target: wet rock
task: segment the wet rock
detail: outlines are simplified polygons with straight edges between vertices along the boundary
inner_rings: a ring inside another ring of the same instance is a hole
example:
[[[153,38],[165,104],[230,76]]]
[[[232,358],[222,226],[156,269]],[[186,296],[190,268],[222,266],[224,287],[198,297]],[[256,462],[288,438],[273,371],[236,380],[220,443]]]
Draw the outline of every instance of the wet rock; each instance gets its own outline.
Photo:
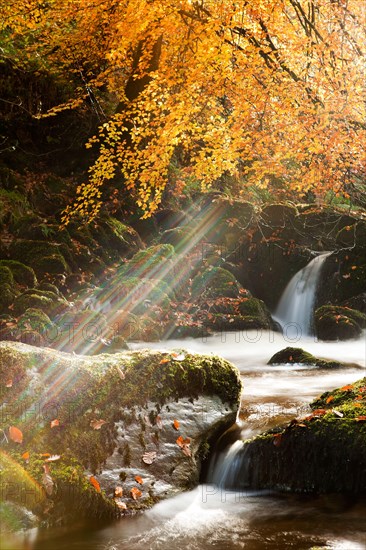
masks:
[[[238,467],[236,471],[235,489],[266,489],[307,493],[335,493],[364,494],[366,489],[366,378],[356,382],[323,394],[310,405],[309,414],[303,418],[295,419],[285,426],[278,427],[243,443],[243,447],[237,458]]]
[[[240,402],[241,384],[238,370],[226,361],[213,356],[194,355],[181,350],[170,352],[143,350],[89,358],[4,341],[0,346],[0,378],[13,381],[2,393],[3,422],[0,427],[7,436],[5,453],[1,463],[2,488],[7,501],[18,503],[17,496],[7,490],[15,480],[25,478],[30,485],[27,489],[37,488],[37,502],[29,502],[28,509],[40,517],[46,513],[48,524],[75,522],[75,518],[99,518],[114,517],[151,506],[155,501],[194,486],[198,483],[201,460],[208,439],[218,435],[234,422]],[[15,442],[20,432],[10,435],[10,425],[21,430],[25,445]],[[20,405],[34,411],[31,421],[19,412]],[[134,486],[142,492],[135,501],[130,493]],[[118,503],[113,497],[117,486],[121,487]],[[135,480],[136,476],[142,477],[142,484]],[[22,457],[25,449],[30,456]],[[49,478],[45,477],[45,463]]]
[[[238,297],[241,286],[232,273],[220,267],[210,267],[194,278],[192,282],[192,295],[201,298],[204,296],[208,298],[215,298],[224,297],[233,298]]]
[[[345,340],[360,337],[363,328],[366,328],[366,315],[357,310],[346,307],[327,305],[317,309],[315,313],[315,329],[317,337],[323,340]]]
[[[349,364],[332,360],[323,359],[316,357],[300,348],[288,347],[273,355],[268,362],[269,365],[282,365],[287,364],[315,366],[322,368],[343,368],[347,366],[354,367],[354,364]]]

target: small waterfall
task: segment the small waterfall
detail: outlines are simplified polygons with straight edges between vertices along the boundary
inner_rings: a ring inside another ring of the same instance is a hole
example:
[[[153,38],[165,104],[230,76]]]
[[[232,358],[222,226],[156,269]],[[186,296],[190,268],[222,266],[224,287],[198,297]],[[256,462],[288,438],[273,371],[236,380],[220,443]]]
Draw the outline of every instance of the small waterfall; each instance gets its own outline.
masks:
[[[298,336],[312,334],[313,315],[313,311],[317,287],[322,267],[324,262],[331,252],[327,252],[316,257],[308,263],[305,267],[295,274],[288,284],[281,298],[273,316],[275,320],[279,322],[282,328],[287,325],[298,333]]]

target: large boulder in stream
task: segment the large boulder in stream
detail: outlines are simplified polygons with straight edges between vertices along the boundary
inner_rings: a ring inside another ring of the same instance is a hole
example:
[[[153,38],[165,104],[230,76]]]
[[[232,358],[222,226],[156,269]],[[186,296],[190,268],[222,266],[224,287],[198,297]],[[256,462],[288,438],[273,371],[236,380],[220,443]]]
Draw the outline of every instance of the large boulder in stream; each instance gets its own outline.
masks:
[[[193,355],[183,351],[171,352],[144,350],[92,357],[78,356],[16,343],[2,342],[0,346],[0,367],[2,410],[0,430],[2,439],[0,478],[5,509],[23,507],[34,515],[36,524],[51,525],[71,522],[85,518],[111,518],[146,508],[158,500],[194,486],[198,483],[201,462],[209,450],[209,440],[218,436],[235,421],[240,401],[241,385],[239,373],[230,363],[215,356]],[[5,517],[2,528],[8,528]]]
[[[362,334],[362,329],[366,328],[366,314],[354,309],[347,307],[334,306],[330,305],[326,305],[317,309],[315,313],[315,329],[317,337],[322,340],[344,340],[358,338]]]
[[[321,368],[330,368],[332,369],[337,368],[352,367],[359,366],[352,363],[346,363],[333,360],[318,358],[307,352],[301,348],[290,347],[286,347],[273,355],[268,362],[269,365],[298,365],[315,366]]]
[[[333,493],[366,494],[366,377],[356,382],[325,393],[311,403],[309,413],[305,418],[294,419],[287,425],[273,429],[244,442],[241,450],[236,458],[235,489],[266,489],[307,493]]]

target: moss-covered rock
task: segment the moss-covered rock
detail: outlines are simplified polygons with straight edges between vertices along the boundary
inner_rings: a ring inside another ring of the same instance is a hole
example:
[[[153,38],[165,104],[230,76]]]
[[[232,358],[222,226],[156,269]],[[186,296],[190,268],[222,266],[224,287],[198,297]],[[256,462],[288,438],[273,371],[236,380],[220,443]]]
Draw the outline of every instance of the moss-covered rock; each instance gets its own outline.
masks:
[[[0,380],[13,380],[12,386],[2,388],[2,411],[0,429],[7,435],[5,456],[0,473],[2,489],[15,479],[26,477],[38,488],[39,498],[28,503],[28,508],[40,518],[47,517],[47,524],[71,523],[82,518],[92,519],[118,516],[121,512],[129,514],[152,505],[157,500],[197,484],[201,459],[200,450],[205,441],[230,425],[235,419],[240,400],[241,385],[238,371],[227,362],[216,357],[195,355],[180,350],[175,353],[143,350],[89,358],[2,342],[0,346]],[[135,475],[140,475],[144,481],[141,498],[136,502],[129,492],[135,485]],[[23,443],[15,442],[9,426],[17,428],[23,435]],[[122,499],[113,499],[116,486],[123,486]],[[176,440],[180,435],[188,439],[183,450]],[[17,503],[16,497],[7,490],[5,500]],[[23,410],[36,411],[30,422]],[[100,483],[100,489],[91,483],[91,475]],[[59,457],[47,462],[46,452]],[[21,457],[26,449],[30,458]]]
[[[13,260],[0,260],[0,267],[6,267],[10,269],[12,273],[15,282],[20,285],[28,287],[33,288],[37,286],[37,280],[33,269],[26,265],[21,262]]]
[[[356,382],[323,394],[311,404],[311,409],[305,418],[295,419],[285,426],[278,427],[244,442],[242,450],[236,458],[238,466],[236,472],[235,489],[266,489],[308,493],[345,493],[362,494],[366,493],[366,378]]]
[[[327,305],[317,309],[315,313],[315,329],[317,337],[323,340],[345,340],[359,337],[361,335],[362,329],[366,327],[366,315],[356,310],[350,308],[337,306]]]
[[[151,279],[155,279],[172,280],[173,277],[171,260],[173,259],[175,253],[173,245],[168,244],[163,244],[150,247],[135,254],[129,261],[122,265],[118,272],[118,277],[135,277]]]
[[[205,297],[214,298],[225,297],[234,298],[238,297],[240,289],[242,288],[232,273],[220,267],[209,267],[201,274],[196,275],[192,282],[192,297]]]
[[[37,331],[41,334],[47,330],[52,330],[53,324],[48,316],[40,309],[33,308],[29,308],[19,317],[18,322],[18,329],[23,330],[27,328]]]
[[[14,285],[14,280],[12,272],[8,267],[1,265],[0,266],[0,285],[8,285],[9,287],[13,287]]]
[[[14,302],[16,295],[14,291],[13,287],[7,284],[4,284],[0,285],[0,315],[1,313],[5,313],[8,311],[8,307]]]
[[[72,256],[66,244],[55,243],[46,241],[22,240],[16,240],[11,245],[10,250],[10,254],[13,259],[20,261],[33,268],[37,276],[41,278],[47,273],[67,274],[71,271],[65,257],[72,262]]]
[[[49,315],[54,316],[67,309],[68,309],[68,302],[53,292],[49,291],[43,291],[36,289],[29,289],[15,298],[14,305],[14,313],[18,315],[24,313],[27,309],[32,308],[40,309],[41,310]]]
[[[135,229],[113,217],[109,216],[101,220],[96,227],[91,227],[91,234],[100,245],[106,248],[109,253],[114,253],[115,258],[122,256],[130,256],[135,253],[140,249],[144,247],[140,237]]]
[[[288,364],[314,366],[321,368],[343,368],[346,366],[354,367],[356,365],[352,364],[342,363],[334,360],[320,359],[307,352],[301,348],[288,347],[281,350],[273,355],[267,363],[271,365],[279,365]]]

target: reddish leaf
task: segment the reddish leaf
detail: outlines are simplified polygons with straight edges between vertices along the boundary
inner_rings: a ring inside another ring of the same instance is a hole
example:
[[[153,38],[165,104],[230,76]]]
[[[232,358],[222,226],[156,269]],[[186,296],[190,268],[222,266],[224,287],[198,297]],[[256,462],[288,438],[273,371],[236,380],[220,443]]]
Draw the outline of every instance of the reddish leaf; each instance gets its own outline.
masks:
[[[162,429],[163,427],[162,418],[158,415],[156,418],[156,424],[158,428],[158,429]]]
[[[14,380],[10,379],[8,380],[7,380],[6,384],[5,384],[7,388],[11,388],[13,385],[13,381]]]
[[[170,362],[170,359],[168,358],[163,358],[160,362],[160,364],[164,364]]]
[[[13,426],[12,425],[9,429],[9,436],[11,440],[17,443],[19,443],[21,444],[23,440],[23,434],[21,430]]]
[[[334,400],[334,396],[329,396],[326,400],[326,404],[328,404]]]
[[[180,422],[179,421],[175,419],[173,422],[173,427],[177,430],[179,430],[180,424]]]
[[[274,438],[273,443],[275,446],[279,446],[281,445],[282,435],[283,434],[274,434]]]
[[[349,391],[353,389],[353,385],[349,384],[345,386],[340,389],[340,391]]]
[[[140,476],[136,475],[134,479],[135,479],[135,481],[141,485],[145,482],[143,480]]]
[[[30,457],[30,453],[27,451],[28,452],[24,452],[22,455],[22,459],[26,461],[28,461]]]
[[[182,448],[182,452],[187,456],[189,457],[191,456],[191,452],[190,448],[188,444],[183,444]]]
[[[354,419],[358,422],[366,422],[366,416],[364,415],[362,415],[357,417]]]
[[[325,415],[328,411],[325,409],[317,409],[315,410],[314,410],[312,414],[314,415],[312,416],[320,416]]]
[[[59,420],[57,419],[55,419],[51,421],[50,426],[52,428],[59,426]]]
[[[92,485],[93,485],[97,492],[101,492],[100,484],[94,476],[90,476],[89,480]]]
[[[48,495],[52,495],[54,486],[54,483],[52,478],[50,474],[49,466],[46,464],[44,464],[43,467],[44,468],[44,472],[42,476],[42,483],[45,488],[46,492]]]
[[[135,500],[139,499],[142,495],[142,493],[137,487],[133,487],[130,491],[131,497]]]
[[[102,426],[107,423],[105,420],[99,419],[101,420],[93,420],[90,422],[90,426],[95,430],[97,430],[101,429]]]

